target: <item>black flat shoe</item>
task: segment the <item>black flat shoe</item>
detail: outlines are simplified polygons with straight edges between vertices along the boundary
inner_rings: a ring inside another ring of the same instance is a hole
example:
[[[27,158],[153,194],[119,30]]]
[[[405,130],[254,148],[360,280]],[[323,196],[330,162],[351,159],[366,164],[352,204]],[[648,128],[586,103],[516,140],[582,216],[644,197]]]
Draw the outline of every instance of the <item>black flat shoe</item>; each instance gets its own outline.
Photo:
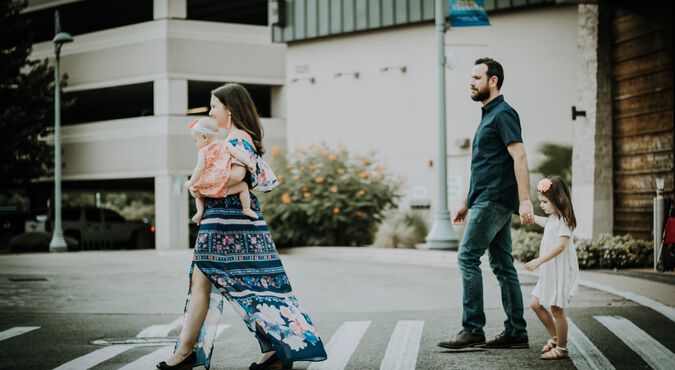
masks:
[[[175,365],[168,365],[164,360],[156,365],[156,368],[162,370],[189,370],[193,368],[197,360],[196,352],[194,351],[179,363]]]
[[[285,364],[281,361],[276,353],[275,353],[266,360],[262,363],[258,363],[254,362],[249,366],[249,370],[283,370],[292,369],[293,363]]]

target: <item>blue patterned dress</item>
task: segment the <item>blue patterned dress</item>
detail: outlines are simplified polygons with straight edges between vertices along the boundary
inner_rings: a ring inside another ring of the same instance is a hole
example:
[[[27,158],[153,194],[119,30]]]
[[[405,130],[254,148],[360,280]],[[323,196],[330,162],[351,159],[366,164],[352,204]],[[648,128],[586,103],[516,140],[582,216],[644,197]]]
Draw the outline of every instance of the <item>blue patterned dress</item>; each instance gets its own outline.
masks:
[[[243,214],[239,196],[235,194],[217,199],[205,198],[205,213],[200,225],[189,273],[190,282],[195,267],[199,268],[212,283],[212,288],[208,311],[194,348],[198,359],[195,366],[203,365],[209,370],[215,337],[225,298],[259,341],[262,352],[276,351],[280,359],[285,363],[296,361],[324,361],[327,356],[322,342],[308,315],[302,311],[292,289],[270,234],[269,228],[263,218],[257,198],[251,193],[251,209],[258,213],[258,219],[252,220]],[[244,148],[254,156],[258,165],[255,173],[248,172],[245,179],[251,185],[259,184],[258,177],[265,168],[250,143],[244,141]],[[190,290],[185,305],[185,315],[189,306]]]

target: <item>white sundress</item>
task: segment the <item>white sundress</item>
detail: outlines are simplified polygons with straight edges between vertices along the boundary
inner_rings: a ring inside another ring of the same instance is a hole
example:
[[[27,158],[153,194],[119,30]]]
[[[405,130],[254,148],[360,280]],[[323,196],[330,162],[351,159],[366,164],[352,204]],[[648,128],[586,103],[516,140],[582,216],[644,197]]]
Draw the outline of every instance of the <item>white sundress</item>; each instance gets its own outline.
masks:
[[[544,229],[544,233],[540,247],[539,256],[544,256],[559,243],[561,236],[568,236],[569,239],[565,248],[559,255],[539,266],[539,278],[537,283],[531,294],[538,297],[540,304],[547,307],[556,306],[561,308],[568,307],[571,297],[576,294],[578,288],[579,270],[577,256],[573,240],[573,236],[570,229],[563,219],[550,215]]]

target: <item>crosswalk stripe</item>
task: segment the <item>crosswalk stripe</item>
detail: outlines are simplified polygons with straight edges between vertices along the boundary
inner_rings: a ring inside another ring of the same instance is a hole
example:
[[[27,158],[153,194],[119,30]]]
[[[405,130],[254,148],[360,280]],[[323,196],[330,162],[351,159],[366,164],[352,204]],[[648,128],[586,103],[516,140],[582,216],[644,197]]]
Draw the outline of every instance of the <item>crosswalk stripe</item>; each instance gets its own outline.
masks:
[[[630,321],[620,316],[594,316],[594,318],[611,331],[629,347],[633,350],[646,362],[655,370],[661,370],[672,369],[672,366],[675,362],[675,354]]]
[[[611,363],[602,353],[577,326],[568,318],[568,344],[570,356],[577,369],[582,370],[611,370],[615,369]]]
[[[85,370],[93,367],[136,346],[137,345],[116,345],[114,346],[104,347],[68,362],[52,370]]]
[[[173,346],[165,346],[148,354],[118,369],[121,370],[130,370],[149,369],[153,369],[157,363],[165,360],[170,357],[173,352]]]
[[[308,367],[308,370],[340,370],[344,369],[353,353],[356,349],[362,337],[372,321],[348,321],[343,323],[333,335],[327,345],[326,350],[328,356],[327,360],[323,362],[313,363]]]
[[[398,321],[387,347],[384,358],[380,366],[380,370],[415,370],[424,323],[424,321]]]
[[[40,329],[40,327],[36,326],[28,326],[26,327],[14,327],[0,332],[0,341],[24,334],[34,330]]]
[[[146,355],[120,368],[119,370],[128,370],[149,369],[153,369],[157,363],[165,360],[172,355],[174,346],[165,346]],[[222,324],[217,326],[216,333],[216,338],[226,329],[232,325],[226,324]]]
[[[165,337],[175,328],[181,325],[182,321],[182,317],[167,325],[153,325],[149,327],[142,330],[137,336],[138,338],[157,337]]]

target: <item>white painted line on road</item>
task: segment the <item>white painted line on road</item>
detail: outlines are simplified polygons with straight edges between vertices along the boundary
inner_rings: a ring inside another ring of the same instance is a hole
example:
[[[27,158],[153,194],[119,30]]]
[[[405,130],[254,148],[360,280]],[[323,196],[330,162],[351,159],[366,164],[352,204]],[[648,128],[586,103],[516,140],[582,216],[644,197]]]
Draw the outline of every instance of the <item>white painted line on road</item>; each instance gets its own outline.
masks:
[[[630,348],[640,355],[641,358],[655,370],[672,370],[675,363],[675,354],[630,321],[620,316],[595,316],[593,317],[610,330]]]
[[[675,323],[675,309],[653,299],[631,292],[621,290],[610,287],[603,284],[583,280],[579,280],[579,284],[588,287],[604,291],[633,301],[660,313],[668,318]]]
[[[146,355],[118,369],[121,370],[129,370],[150,369],[154,369],[156,366],[156,364],[167,359],[172,355],[174,346],[165,346]]]
[[[128,370],[149,369],[153,369],[158,362],[164,361],[173,354],[174,345],[163,347],[151,353],[140,358],[133,362],[128,364],[118,370]],[[232,325],[226,324],[218,325],[216,332],[216,338],[225,330]]]
[[[347,321],[341,325],[331,338],[326,347],[326,351],[328,356],[327,360],[323,362],[313,363],[308,367],[308,370],[341,370],[345,368],[350,358],[358,346],[359,342],[372,321]]]
[[[415,370],[424,323],[424,321],[398,321],[390,340],[383,360],[379,370]]]
[[[142,330],[137,336],[137,338],[158,337],[165,337],[175,328],[181,325],[182,321],[182,317],[167,325],[153,325],[149,327]]]
[[[52,370],[84,370],[89,369],[115,356],[132,348],[136,347],[136,345],[114,345],[116,346],[105,347],[87,354],[66,363]]]
[[[577,369],[582,370],[613,370],[615,368],[607,358],[602,353],[577,326],[568,318],[568,347],[570,356]]]
[[[25,327],[14,327],[0,332],[0,341],[8,339],[17,336],[39,329],[40,329],[40,327],[34,326],[29,326]]]

